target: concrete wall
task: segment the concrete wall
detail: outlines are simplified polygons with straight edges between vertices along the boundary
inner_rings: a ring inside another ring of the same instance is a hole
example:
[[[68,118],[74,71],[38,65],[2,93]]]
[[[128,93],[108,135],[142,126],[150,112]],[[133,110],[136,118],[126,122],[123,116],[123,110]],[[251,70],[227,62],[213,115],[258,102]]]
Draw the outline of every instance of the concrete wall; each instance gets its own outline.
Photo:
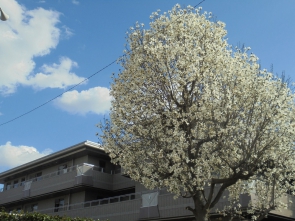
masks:
[[[54,212],[53,209],[55,206],[55,200],[58,199],[64,199],[65,205],[65,210],[69,209],[68,208],[67,206],[70,204],[75,204],[80,203],[85,201],[85,191],[80,191],[82,192],[79,192],[68,194],[59,195],[58,197],[53,197],[40,200],[33,200],[29,203],[23,204],[21,203],[15,206],[11,207],[8,208],[9,211],[15,210],[18,208],[20,208],[25,211],[27,209],[31,208],[32,203],[33,204],[37,204],[38,206],[38,210],[45,210],[47,214],[48,213]]]
[[[55,200],[58,199],[64,199],[65,205],[66,206],[68,205],[69,195],[60,195],[60,196],[52,198],[42,200],[38,201],[38,210],[43,210],[51,208],[54,208],[55,206]]]
[[[4,191],[7,190],[8,183],[10,185],[10,189],[13,189],[14,188],[13,184],[14,186],[14,181],[17,181],[18,182],[18,186],[20,186],[21,179],[24,178],[25,178],[25,180],[29,179],[28,176],[22,176],[15,178],[7,181],[7,182],[4,183]]]
[[[123,176],[120,174],[115,174],[112,176],[113,180],[112,182],[113,188],[111,189],[116,190],[125,189],[135,186],[135,181],[132,180]]]
[[[68,169],[70,167],[72,166],[72,161],[68,161],[66,162],[52,166],[53,167],[46,168],[42,170],[42,175],[43,175],[54,172],[58,171],[59,166],[64,165],[66,164]]]
[[[141,184],[137,182],[135,182],[135,192],[139,192],[148,191],[148,189],[146,188]]]
[[[134,221],[138,220],[142,201],[140,197],[132,200],[111,203],[111,201],[107,204],[93,204],[89,203],[87,204],[71,205],[68,209],[66,206],[65,211],[61,210],[54,212],[55,199],[57,199],[57,197],[22,205],[24,208],[38,202],[38,210],[43,210],[41,212],[53,215],[66,215],[72,217],[89,217],[102,220],[108,219],[112,221]],[[182,198],[180,197],[174,200],[174,195],[160,191],[161,192],[158,198],[158,207],[160,218],[169,220],[178,217],[191,217],[192,213],[184,208],[188,206],[194,207],[192,199]],[[294,196],[286,195],[280,200],[287,204],[287,209],[283,209],[282,211],[271,211],[271,214],[277,214],[286,217],[295,218],[294,210],[295,208],[294,204],[290,203],[289,200],[294,200]],[[91,191],[87,193],[81,192],[71,194],[70,200],[71,204],[79,203],[83,202],[83,199],[91,198],[90,195],[96,193]],[[216,208],[222,208],[229,203],[225,200],[221,199],[217,206],[211,211],[214,212]],[[242,205],[247,205],[250,199],[248,196],[240,199]],[[67,204],[68,195],[63,195],[58,197],[58,199],[63,198]],[[12,209],[16,209],[17,207],[11,208]]]
[[[4,204],[15,201],[27,198],[41,195],[65,189],[69,189],[73,187],[78,184],[82,185],[84,183],[76,183],[78,182],[76,178],[77,174],[76,170],[73,170],[66,173],[58,174],[60,175],[54,173],[49,176],[45,176],[44,179],[41,179],[36,182],[32,182],[29,190],[25,192],[23,191],[24,187],[23,186],[16,188],[11,189],[0,193],[0,204]],[[101,171],[90,170],[89,176],[93,182],[93,187],[100,189],[96,190],[101,193],[101,189],[112,191],[116,191],[131,188],[135,186],[135,182],[128,178],[124,177],[119,174],[112,174],[100,172]],[[94,195],[86,195],[87,200],[96,200],[96,198],[108,197],[108,195],[100,194],[98,193]],[[78,202],[85,202],[85,197]],[[136,192],[140,192],[137,187]]]
[[[25,177],[27,181],[28,180],[34,178],[37,173],[41,172],[42,174],[42,176],[48,174],[59,171],[58,170],[58,167],[65,164],[67,165],[67,168],[71,167],[74,162],[74,165],[85,163],[88,163],[88,156],[85,156],[77,158],[72,161],[71,160],[66,162],[49,167],[42,170],[27,174],[26,176],[20,176],[13,179],[7,181],[4,186],[4,190],[6,190],[7,184],[8,183],[10,183],[11,187],[12,188],[13,188],[13,184],[15,180],[17,180],[19,184],[21,181],[21,179]]]
[[[99,166],[99,158],[95,156],[89,155],[88,158],[88,163],[91,164],[96,165],[94,166]]]
[[[86,154],[85,156],[74,159],[74,165],[76,165],[84,163],[90,163],[88,161],[88,157]]]
[[[90,164],[94,164],[92,165],[98,166],[100,165],[100,161],[104,161],[105,163],[105,168],[104,168],[106,173],[110,173],[111,171],[115,169],[115,165],[111,164],[108,160],[102,159],[96,156],[89,155],[88,158],[88,163]]]
[[[85,201],[90,201],[97,200],[98,196],[99,198],[99,192],[101,191],[96,190],[98,191],[93,190],[95,191],[89,191],[89,190],[85,192]],[[107,196],[103,197],[102,195],[102,198],[109,197]],[[101,192],[103,192],[102,190]]]
[[[81,191],[81,192],[72,193],[71,196],[70,200],[70,204],[74,204],[83,202],[85,198],[85,191]]]
[[[96,219],[104,220],[108,219],[112,221],[134,221],[138,220],[139,214],[139,209],[141,204],[141,200],[139,199],[137,200],[133,200],[122,202],[108,204],[104,205],[89,207],[84,207],[79,209],[67,211],[63,211],[56,213],[50,213],[50,215],[56,214],[57,215],[63,216],[64,215],[72,217],[90,217]]]
[[[73,187],[75,184],[76,171],[72,171],[65,174],[55,176],[47,179],[41,180],[37,182],[33,182],[31,186],[31,196],[36,196],[38,195],[52,192]]]
[[[112,175],[107,173],[97,172],[99,171],[93,171],[93,187],[99,188],[101,189],[112,190]]]

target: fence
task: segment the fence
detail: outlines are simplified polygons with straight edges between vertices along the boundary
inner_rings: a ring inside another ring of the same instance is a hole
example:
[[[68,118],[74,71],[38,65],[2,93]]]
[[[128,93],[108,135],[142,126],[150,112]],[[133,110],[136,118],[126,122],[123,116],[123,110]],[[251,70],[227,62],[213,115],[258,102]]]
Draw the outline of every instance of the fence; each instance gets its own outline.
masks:
[[[50,208],[41,210],[36,210],[36,212],[45,213],[53,213],[63,211],[74,210],[91,207],[95,207],[97,206],[115,203],[133,200],[137,198],[138,199],[141,195],[141,193],[131,193],[133,194],[128,194],[122,195],[106,198],[90,201],[73,204],[67,204],[63,206]]]
[[[25,183],[37,182],[42,180],[51,178],[57,176],[73,171],[77,171],[77,176],[82,175],[87,175],[87,172],[88,174],[90,170],[105,173],[107,172],[101,167],[85,163],[83,163],[81,164],[75,165],[71,167],[60,170],[50,173],[40,176],[32,178],[22,182],[15,184],[12,185],[5,189],[3,188],[0,189],[0,192],[6,191],[12,189],[20,187],[23,187],[27,184]],[[118,169],[109,171],[109,174],[117,174],[121,172],[121,168]]]

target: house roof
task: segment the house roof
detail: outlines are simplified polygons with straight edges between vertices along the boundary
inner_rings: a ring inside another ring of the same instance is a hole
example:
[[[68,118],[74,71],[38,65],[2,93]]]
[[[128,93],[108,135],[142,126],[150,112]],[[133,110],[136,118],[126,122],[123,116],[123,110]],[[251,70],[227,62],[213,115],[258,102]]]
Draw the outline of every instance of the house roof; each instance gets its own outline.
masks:
[[[37,171],[46,166],[51,165],[57,164],[61,162],[61,160],[70,159],[71,159],[75,156],[76,157],[82,156],[90,152],[104,154],[106,155],[103,147],[99,144],[94,142],[89,141],[85,141],[69,147],[48,155],[30,162],[24,164],[13,168],[4,172],[0,173],[0,183],[4,183],[6,179],[10,179],[14,177],[15,176],[19,176],[27,174],[31,172]]]

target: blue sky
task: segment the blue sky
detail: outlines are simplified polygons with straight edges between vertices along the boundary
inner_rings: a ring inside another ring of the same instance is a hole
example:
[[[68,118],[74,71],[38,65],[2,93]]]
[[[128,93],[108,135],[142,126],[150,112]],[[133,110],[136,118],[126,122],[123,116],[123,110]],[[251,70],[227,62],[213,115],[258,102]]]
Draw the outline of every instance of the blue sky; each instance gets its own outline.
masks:
[[[177,3],[184,6],[197,4],[201,1],[182,0],[63,0],[0,0],[0,7],[10,16],[9,20],[0,23],[0,125],[34,108],[58,95],[99,70],[118,58],[123,53],[126,31],[137,21],[148,26],[150,14],[158,9],[163,12],[169,10]],[[70,92],[29,114],[9,123],[0,126],[0,172],[15,166],[86,140],[97,141],[96,133],[99,129],[94,126],[107,115],[110,104],[109,87],[111,80],[110,76],[113,72],[118,73],[120,66],[113,64]],[[229,41],[231,45],[243,44],[252,48],[252,52],[260,58],[262,67],[269,69],[273,63],[274,73],[285,72],[294,82],[295,78],[295,20],[294,16],[295,0],[206,0],[201,5],[204,11],[212,12],[219,20],[225,22]]]

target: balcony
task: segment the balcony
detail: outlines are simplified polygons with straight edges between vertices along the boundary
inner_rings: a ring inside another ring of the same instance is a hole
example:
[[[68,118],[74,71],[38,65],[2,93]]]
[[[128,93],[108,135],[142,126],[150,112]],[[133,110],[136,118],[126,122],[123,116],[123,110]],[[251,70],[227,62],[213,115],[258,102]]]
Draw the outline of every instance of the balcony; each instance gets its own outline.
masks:
[[[126,188],[134,186],[134,181],[127,178],[123,177],[118,173],[111,171],[111,173],[105,173],[103,168],[88,164],[84,163],[85,164],[76,165],[69,168],[58,171],[52,173],[46,174],[42,176],[28,180],[22,185],[15,185],[13,188],[0,192],[0,204],[5,204],[11,202],[18,201],[30,197],[34,197],[48,193],[83,185],[84,186],[90,186],[103,189],[110,190],[114,190]]]
[[[38,210],[37,212],[53,215],[58,215],[62,216],[64,215],[72,217],[90,217],[96,219],[104,220],[108,219],[114,221],[125,221],[146,220],[153,217],[141,217],[142,213],[142,209],[149,209],[144,206],[144,195],[152,194],[155,192],[149,191],[141,192],[113,197],[92,201],[84,202],[76,204],[72,204],[57,208],[50,208],[43,210]],[[157,198],[154,202],[156,208],[158,212],[158,216],[162,219],[169,219],[177,217],[192,217],[192,213],[184,208],[188,206],[194,207],[192,199],[182,198],[173,199],[173,194],[161,190],[156,193]],[[278,211],[271,211],[271,214],[276,215],[276,214],[295,219],[294,205],[289,204],[287,208],[280,212]],[[216,207],[220,209],[229,204],[228,200],[221,200],[212,211],[214,213]],[[244,208],[248,205],[250,197],[243,197],[240,198],[240,202]],[[287,201],[286,202],[292,198],[294,200],[295,197],[290,195],[285,195],[283,201]]]
[[[62,216],[64,215],[72,217],[91,217],[96,219],[100,219],[104,220],[108,218],[113,221],[119,220],[124,221],[138,220],[139,213],[139,209],[141,206],[141,193],[132,193],[134,194],[129,194],[92,201],[84,202],[76,204],[71,204],[56,208],[50,208],[42,210],[37,210],[37,212],[43,213],[51,215],[58,215]]]

